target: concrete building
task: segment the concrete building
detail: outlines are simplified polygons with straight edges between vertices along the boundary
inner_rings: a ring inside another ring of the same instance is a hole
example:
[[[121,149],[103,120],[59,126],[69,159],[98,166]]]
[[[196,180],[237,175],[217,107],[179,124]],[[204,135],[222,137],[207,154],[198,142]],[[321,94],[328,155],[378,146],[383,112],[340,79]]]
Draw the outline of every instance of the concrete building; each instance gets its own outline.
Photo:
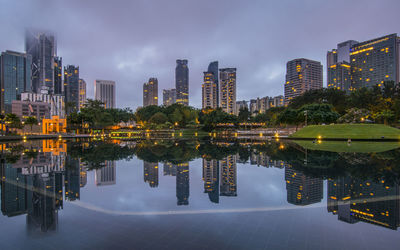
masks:
[[[57,46],[55,36],[51,32],[47,32],[30,29],[27,29],[25,33],[25,49],[26,53],[32,55],[32,90],[37,93],[40,93],[40,90],[44,87],[50,91],[50,93],[54,93],[55,87],[55,57],[57,54]]]
[[[50,113],[51,117],[53,116],[57,116],[61,118],[65,118],[65,97],[62,95],[53,95],[42,93],[23,92],[25,93],[21,93],[21,100],[24,101],[38,102],[42,102],[50,104]]]
[[[163,92],[163,104],[164,106],[168,106],[173,104],[176,103],[176,89],[164,89]]]
[[[237,101],[236,104],[236,108],[235,115],[238,115],[241,109],[243,109],[247,108],[249,111],[249,106],[247,101],[243,100],[244,101]]]
[[[64,89],[66,108],[66,113],[67,115],[71,113],[79,110],[79,66],[69,65],[67,65],[64,69]]]
[[[399,61],[400,57],[400,38],[395,34],[385,36],[356,44],[351,47],[350,56],[351,73],[352,79],[351,84],[353,89],[358,89],[364,87],[372,87],[376,85],[380,86],[387,81],[392,81],[396,83],[400,82],[400,65]]]
[[[55,94],[59,94],[59,95],[63,94],[64,91],[62,79],[63,74],[62,69],[62,58],[60,57],[55,56],[54,59],[54,88],[52,93]]]
[[[27,91],[31,91],[32,87],[31,76],[31,69],[32,59],[31,55],[27,54],[10,51],[6,51],[1,53],[0,60],[0,86],[1,84],[0,107],[1,113],[3,114],[11,112],[12,100],[20,100],[21,93]]]
[[[220,178],[220,195],[223,196],[237,196],[237,156],[235,155],[231,155],[226,157],[219,161],[220,171],[221,171]]]
[[[143,107],[149,106],[152,105],[158,105],[158,82],[157,78],[150,78],[149,81],[143,84]]]
[[[220,93],[219,105],[222,109],[225,112],[229,114],[234,114],[236,109],[235,107],[236,105],[236,68],[223,68],[225,69],[220,69]]]
[[[215,82],[214,73],[212,72],[204,72],[204,82],[202,85],[202,108],[205,109],[209,108],[210,109],[216,109],[218,106],[218,98],[219,100],[217,93],[218,93],[217,89],[218,85]]]
[[[175,85],[176,93],[176,103],[178,103],[187,106],[189,105],[189,77],[188,60],[176,60],[176,67],[175,71],[176,87]]]
[[[39,121],[43,119],[50,119],[50,105],[49,103],[41,102],[23,101],[19,100],[13,100],[12,103],[12,108],[11,112],[22,118],[33,116]]]
[[[84,79],[79,79],[79,110],[83,107],[86,102],[86,94],[87,92],[86,87],[87,87],[86,83]]]
[[[95,80],[94,90],[95,94],[95,100],[98,100],[104,103],[106,109],[107,108],[115,108],[116,106],[116,89],[115,83],[114,81],[106,80]]]
[[[350,91],[351,87],[350,52],[351,47],[359,42],[353,40],[349,40],[341,43],[337,45],[337,48],[327,52],[327,88],[334,88],[346,91]]]
[[[302,58],[292,60],[287,63],[286,80],[284,87],[285,101],[285,105],[289,104],[292,99],[296,97],[301,95],[307,91],[311,90],[320,89],[323,87],[323,68],[320,62]]]

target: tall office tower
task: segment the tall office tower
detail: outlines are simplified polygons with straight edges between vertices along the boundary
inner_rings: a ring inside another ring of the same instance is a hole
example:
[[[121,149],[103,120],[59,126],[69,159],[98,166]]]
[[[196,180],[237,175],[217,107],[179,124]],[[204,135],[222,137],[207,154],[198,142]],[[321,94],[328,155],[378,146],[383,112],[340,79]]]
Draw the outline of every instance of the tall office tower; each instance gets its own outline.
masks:
[[[54,88],[53,93],[55,94],[59,94],[59,95],[63,94],[62,74],[62,58],[60,57],[54,57]]]
[[[248,102],[244,100],[242,101],[237,101],[236,104],[236,110],[235,115],[238,115],[241,109],[245,109],[249,110],[248,103]]]
[[[101,169],[96,169],[95,178],[95,182],[96,186],[101,186],[112,185],[116,184],[116,162],[114,161],[105,161],[104,167],[100,168]]]
[[[173,104],[176,103],[176,89],[164,89],[163,92],[163,104],[164,106],[168,106]]]
[[[106,109],[107,108],[115,108],[116,106],[116,96],[115,83],[114,81],[106,80],[95,80],[94,90],[95,94],[95,100],[98,100],[104,103]]]
[[[363,42],[357,44],[352,46],[350,54],[350,61],[352,73],[352,87],[356,89],[364,87],[372,87],[376,85],[381,86],[386,81],[393,81],[397,84],[399,82],[400,68],[400,37],[397,37],[397,34],[392,34],[386,36]]]
[[[339,220],[352,224],[357,222],[358,220],[351,216],[351,205],[352,201],[351,198],[352,194],[353,184],[352,178],[347,176],[343,176],[336,179],[329,179],[327,182],[327,211],[335,215],[337,214]]]
[[[221,169],[220,180],[220,195],[223,196],[237,196],[237,159],[236,155],[231,155],[226,157],[219,161],[220,169]]]
[[[155,188],[153,187],[158,187],[159,178],[158,169],[158,162],[151,162],[143,161],[144,181],[144,182],[149,183],[150,187]]]
[[[55,79],[54,74],[54,58],[57,54],[57,48],[55,36],[49,32],[43,32],[30,29],[25,31],[25,49],[26,53],[32,55],[32,80],[33,92],[39,93],[43,88],[49,90],[52,94],[54,90]]]
[[[303,206],[313,204],[321,201],[323,197],[323,180],[319,178],[315,178],[309,177],[303,173],[294,169],[289,166],[285,166],[285,175],[287,194],[287,199],[288,203],[295,205],[299,205]]]
[[[148,82],[143,84],[143,107],[144,107],[152,105],[158,105],[158,82],[157,78],[150,78]]]
[[[221,107],[223,111],[229,114],[234,114],[235,112],[236,100],[236,68],[223,68],[225,69],[220,69],[220,88],[219,107]]]
[[[79,109],[81,109],[84,105],[86,102],[86,92],[87,94],[86,87],[86,83],[84,79],[79,79]]]
[[[350,53],[350,48],[359,42],[353,40],[349,40],[341,43],[337,45],[337,48],[327,52],[327,88],[335,88],[340,90],[349,91],[351,90],[351,86]]]
[[[218,86],[215,82],[214,78],[214,74],[211,72],[204,72],[204,82],[202,85],[202,108],[205,109],[210,108],[215,110],[218,106],[218,94],[217,96],[218,91],[217,90]]]
[[[289,104],[292,99],[296,97],[301,95],[307,91],[311,90],[320,89],[323,87],[323,68],[320,62],[302,58],[298,59],[295,59],[287,63],[286,80],[284,88],[285,98],[285,105]]]
[[[211,159],[207,159],[203,158],[203,173],[204,189],[204,193],[208,193],[210,201],[214,203],[219,203],[219,165],[217,160]]]
[[[218,61],[214,61],[209,64],[207,72],[208,72],[212,73],[214,78],[214,82],[216,86],[216,91],[217,103],[217,107],[219,107],[219,70]]]
[[[64,86],[66,114],[68,115],[74,112],[79,110],[79,66],[77,67],[73,65],[67,65],[64,69]]]
[[[175,165],[177,166],[176,179],[176,189],[177,205],[188,205],[189,203],[189,163],[182,163]]]
[[[31,55],[11,51],[1,52],[0,63],[0,83],[1,87],[0,104],[0,109],[2,114],[11,112],[12,100],[19,100],[21,93],[27,91],[31,91],[31,69],[32,59]]]
[[[189,77],[188,60],[176,60],[176,66],[175,75],[176,83],[175,87],[176,91],[176,103],[181,104],[187,106],[189,105]]]

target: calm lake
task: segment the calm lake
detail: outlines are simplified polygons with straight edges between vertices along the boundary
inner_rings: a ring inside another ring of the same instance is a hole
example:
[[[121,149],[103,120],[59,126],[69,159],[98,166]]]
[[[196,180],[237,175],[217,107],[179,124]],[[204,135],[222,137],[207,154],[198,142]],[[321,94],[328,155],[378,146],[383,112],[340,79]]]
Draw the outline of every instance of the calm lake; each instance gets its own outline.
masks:
[[[353,142],[310,142],[274,141],[270,142],[187,140],[167,141],[84,141],[43,140],[45,141],[13,142],[1,144],[1,188],[0,249],[251,249],[399,249],[400,237],[398,230],[400,223],[400,142],[381,143]]]

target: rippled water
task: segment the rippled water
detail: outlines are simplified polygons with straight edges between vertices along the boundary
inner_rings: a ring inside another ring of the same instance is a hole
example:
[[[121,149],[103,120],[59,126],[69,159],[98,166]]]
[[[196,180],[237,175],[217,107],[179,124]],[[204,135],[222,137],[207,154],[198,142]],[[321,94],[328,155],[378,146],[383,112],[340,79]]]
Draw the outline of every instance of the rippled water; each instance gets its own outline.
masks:
[[[0,249],[63,249],[80,248],[174,249],[395,249],[399,247],[400,205],[400,156],[399,143],[286,142],[168,141],[123,142],[119,141],[90,141],[72,142],[47,140],[21,143],[10,143],[1,145],[1,190]]]

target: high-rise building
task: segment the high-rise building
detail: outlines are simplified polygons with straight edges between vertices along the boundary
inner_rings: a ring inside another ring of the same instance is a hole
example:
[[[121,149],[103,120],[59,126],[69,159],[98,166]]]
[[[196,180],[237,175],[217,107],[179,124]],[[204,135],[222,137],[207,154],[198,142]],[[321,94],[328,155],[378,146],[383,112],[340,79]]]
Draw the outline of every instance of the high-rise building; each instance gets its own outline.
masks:
[[[65,186],[65,199],[70,201],[79,200],[80,198],[80,168],[79,159],[72,158],[72,157],[68,155],[66,156],[65,167],[65,178],[64,182]]]
[[[350,60],[352,80],[352,88],[357,89],[364,87],[371,87],[376,85],[380,86],[387,81],[391,81],[398,83],[400,79],[400,38],[395,34],[385,36],[353,45],[350,52]]]
[[[79,109],[81,109],[84,105],[86,102],[86,92],[87,94],[86,87],[86,83],[84,79],[79,79]]]
[[[151,162],[143,161],[143,166],[144,182],[149,183],[150,187],[155,188],[153,187],[158,187],[159,178],[158,169],[158,162]]]
[[[335,88],[340,90],[349,91],[351,88],[350,52],[352,46],[359,42],[353,40],[349,40],[341,43],[337,45],[337,48],[327,52],[327,84],[328,88]]]
[[[152,105],[158,105],[158,82],[157,78],[150,78],[149,81],[143,84],[143,107],[149,106]]]
[[[189,163],[181,163],[176,165],[177,166],[176,171],[176,187],[177,205],[188,205],[189,203],[189,174]]]
[[[49,32],[35,31],[37,30],[29,29],[25,31],[25,49],[26,53],[32,55],[32,88],[34,92],[39,93],[42,88],[48,89],[52,94],[54,90],[55,79],[54,75],[55,71],[54,66],[55,60],[54,58],[57,54],[57,48],[55,36]]]
[[[288,203],[295,205],[299,205],[303,206],[308,205],[319,202],[323,199],[323,179],[310,177],[301,172],[296,170],[289,166],[285,166],[285,175],[287,194],[287,199]]]
[[[163,104],[164,106],[168,106],[173,104],[176,103],[176,89],[164,89],[163,92]]]
[[[236,110],[235,114],[238,115],[241,109],[245,109],[249,110],[248,103],[248,102],[244,100],[242,101],[237,101],[236,104]]]
[[[2,114],[11,112],[12,100],[20,100],[22,92],[30,91],[32,90],[31,75],[31,69],[32,59],[31,55],[11,51],[1,52],[0,63],[0,83],[1,87],[0,104],[0,109]]]
[[[229,114],[234,114],[235,112],[236,100],[236,68],[223,68],[225,69],[220,69],[220,88],[219,95],[220,93],[219,105],[222,109],[225,112]]]
[[[115,108],[116,106],[116,100],[115,95],[116,97],[115,83],[114,81],[106,80],[95,80],[94,90],[95,94],[95,100],[98,100],[104,103],[106,109],[107,108]]]
[[[64,86],[66,114],[68,115],[71,113],[79,110],[79,65],[78,67],[73,65],[67,65],[64,69]]]
[[[220,180],[220,195],[223,196],[237,196],[237,159],[236,155],[231,155],[226,157],[219,161],[220,169],[221,169]]]
[[[164,163],[163,168],[163,175],[166,176],[176,176],[177,167],[176,165],[169,162],[165,162],[167,163]]]
[[[60,57],[54,57],[54,88],[53,93],[55,94],[59,94],[59,95],[63,94],[62,74],[62,58]]]
[[[289,104],[292,99],[296,97],[301,95],[307,91],[311,90],[320,89],[323,87],[323,68],[320,62],[302,58],[298,59],[295,59],[287,63],[286,80],[284,88],[285,100],[285,105]]]
[[[0,165],[1,181],[0,180],[1,187],[1,210],[3,215],[10,217],[19,215],[27,213],[27,206],[26,187],[27,183],[26,176],[22,175],[20,168],[13,168],[12,164],[3,163]]]
[[[189,77],[188,60],[176,60],[176,68],[175,72],[176,86],[175,85],[176,93],[176,103],[181,104],[187,106],[189,105]]]
[[[212,109],[216,109],[218,106],[217,85],[214,80],[214,74],[211,72],[204,72],[204,82],[202,85],[202,108],[205,109],[209,108]]]
[[[95,182],[96,186],[101,186],[112,185],[116,184],[116,162],[114,161],[106,161],[103,168],[97,169],[96,168],[95,178]]]

